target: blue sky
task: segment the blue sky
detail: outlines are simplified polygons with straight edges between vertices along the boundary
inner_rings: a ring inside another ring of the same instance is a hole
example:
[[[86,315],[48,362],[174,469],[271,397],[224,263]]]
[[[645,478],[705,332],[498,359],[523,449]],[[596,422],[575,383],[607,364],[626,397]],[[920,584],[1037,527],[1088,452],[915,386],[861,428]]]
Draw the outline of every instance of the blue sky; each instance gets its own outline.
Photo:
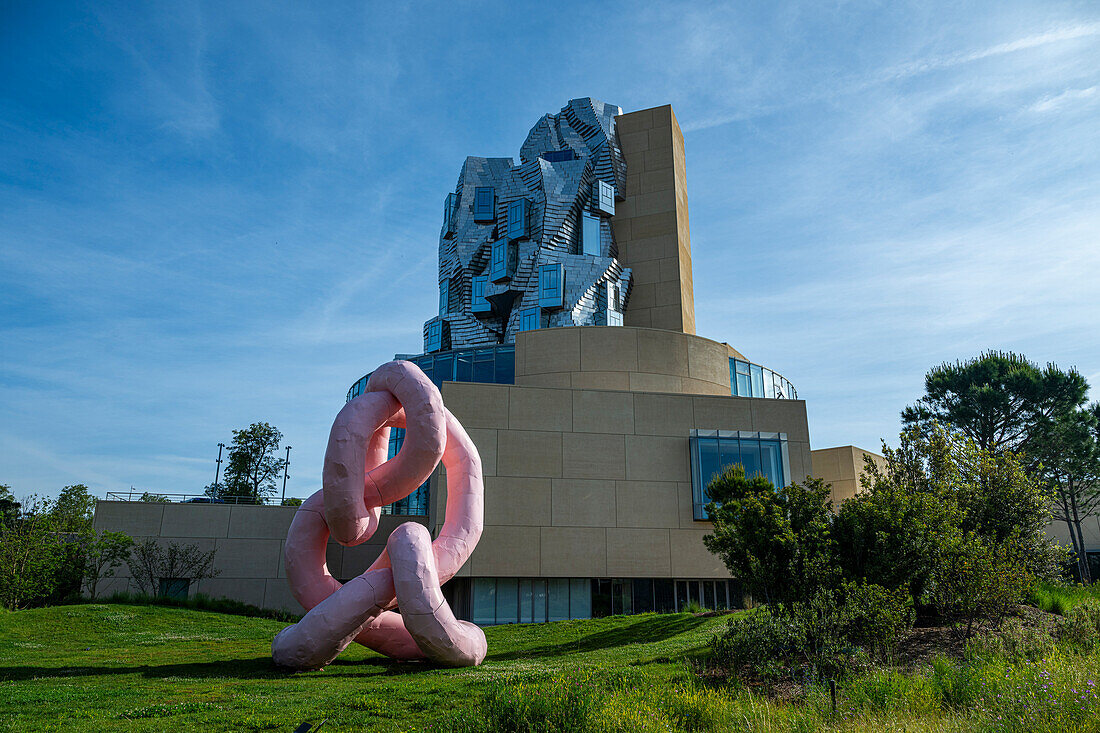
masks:
[[[0,0],[0,479],[21,496],[84,481],[97,493],[130,488],[197,494],[213,477],[216,443],[255,420],[271,421],[294,447],[288,494],[305,496],[317,487],[328,428],[351,382],[395,354],[420,351],[420,326],[437,308],[435,260],[441,207],[466,155],[515,156],[531,124],[574,97],[593,96],[632,110],[671,102],[685,134],[698,330],[785,374],[806,398],[813,447],[854,443],[871,449],[897,434],[900,409],[920,395],[928,367],[995,347],[1078,370],[1100,385],[1100,10],[1095,2],[571,3],[444,3],[401,8],[389,3],[55,3]]]

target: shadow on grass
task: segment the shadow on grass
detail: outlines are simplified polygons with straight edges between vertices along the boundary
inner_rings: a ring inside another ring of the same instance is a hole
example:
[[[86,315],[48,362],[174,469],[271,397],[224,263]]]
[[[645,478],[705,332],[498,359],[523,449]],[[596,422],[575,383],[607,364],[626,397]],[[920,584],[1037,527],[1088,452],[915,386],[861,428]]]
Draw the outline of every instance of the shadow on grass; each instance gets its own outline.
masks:
[[[685,617],[681,615],[665,617],[650,616],[616,628],[586,635],[576,639],[520,649],[494,654],[491,647],[486,661],[505,661],[523,658],[542,657],[554,657],[596,651],[633,644],[647,644],[661,642],[675,636],[689,632],[707,623],[708,619],[699,617]]]
[[[55,679],[138,674],[151,679],[175,678],[194,679],[214,678],[251,679],[290,679],[312,673],[299,673],[276,667],[269,656],[251,658],[205,662],[153,665],[44,667],[34,666],[0,667],[0,681],[23,681],[37,679]],[[386,658],[379,657],[358,660],[334,661],[324,671],[313,673],[325,677],[357,677],[367,673],[393,675],[436,669],[432,665],[393,661]],[[348,671],[334,671],[339,667]],[[357,674],[353,669],[363,670]]]

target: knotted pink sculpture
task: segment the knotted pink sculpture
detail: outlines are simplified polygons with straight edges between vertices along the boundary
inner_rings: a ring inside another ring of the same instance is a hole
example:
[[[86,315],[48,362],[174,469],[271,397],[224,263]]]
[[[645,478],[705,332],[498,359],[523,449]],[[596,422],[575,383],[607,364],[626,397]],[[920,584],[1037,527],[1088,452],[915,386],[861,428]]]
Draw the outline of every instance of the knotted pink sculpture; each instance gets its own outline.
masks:
[[[302,670],[321,669],[354,641],[396,659],[427,659],[450,667],[479,665],[487,652],[485,635],[476,625],[456,619],[440,588],[465,563],[479,539],[483,528],[483,481],[480,455],[457,419],[444,407],[439,390],[414,363],[393,360],[372,373],[364,394],[348,402],[336,417],[330,433],[323,469],[323,487],[298,508],[285,544],[285,563],[292,594],[308,612],[299,622],[280,631],[273,640],[272,657],[277,665]],[[343,585],[328,573],[325,550],[330,533],[342,545],[353,546],[368,540],[378,528],[381,508],[410,494],[429,477],[442,458],[447,476],[446,518],[434,543],[426,527],[412,522],[400,525],[388,538],[386,549],[367,571]],[[389,428],[405,427],[405,441],[395,457],[387,461]]]

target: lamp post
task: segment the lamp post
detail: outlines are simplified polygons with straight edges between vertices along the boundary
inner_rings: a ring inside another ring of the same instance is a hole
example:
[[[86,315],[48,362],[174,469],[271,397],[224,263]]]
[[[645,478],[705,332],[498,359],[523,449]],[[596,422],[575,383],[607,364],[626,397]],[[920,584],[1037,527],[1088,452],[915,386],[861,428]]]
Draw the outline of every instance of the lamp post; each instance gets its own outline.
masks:
[[[219,442],[218,444],[219,450],[218,457],[216,461],[216,474],[214,486],[215,499],[218,492],[218,485],[220,478],[220,465],[222,462],[222,450],[226,447],[224,443]]]
[[[285,504],[285,498],[286,484],[288,476],[289,456],[292,447],[288,445],[286,448],[286,458],[284,464],[284,472],[281,505]]]

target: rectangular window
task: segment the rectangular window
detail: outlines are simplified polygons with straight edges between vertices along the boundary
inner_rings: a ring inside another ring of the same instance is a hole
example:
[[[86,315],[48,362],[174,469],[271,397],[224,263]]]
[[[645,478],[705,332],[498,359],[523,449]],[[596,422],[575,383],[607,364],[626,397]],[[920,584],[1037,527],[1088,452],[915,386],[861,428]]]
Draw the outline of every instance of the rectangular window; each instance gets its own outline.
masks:
[[[593,618],[600,618],[608,616],[612,614],[612,583],[610,579],[591,579],[591,609]]]
[[[476,187],[475,192],[473,217],[475,222],[481,223],[494,221],[496,204],[495,191],[494,187]]]
[[[666,613],[675,611],[675,597],[673,581],[666,579],[658,579],[653,581],[654,585],[654,611],[661,613]]]
[[[509,279],[515,274],[517,254],[517,246],[506,239],[501,239],[493,242],[491,250],[490,279],[494,282],[499,282]]]
[[[565,274],[564,265],[560,263],[540,264],[539,271],[539,307],[544,308],[551,308],[555,309],[564,307],[564,280]]]
[[[637,614],[651,612],[654,610],[653,597],[653,581],[646,579],[636,579],[632,581],[633,583],[633,612]]]
[[[444,238],[450,238],[454,234],[457,224],[457,212],[458,196],[454,193],[449,193],[445,201],[443,222]]]
[[[496,606],[496,624],[518,623],[518,581],[513,578],[498,578],[497,583]]]
[[[507,235],[509,239],[514,240],[526,238],[529,236],[528,226],[529,218],[529,199],[523,198],[508,203]]]
[[[534,330],[540,328],[540,309],[536,307],[521,310],[519,313],[519,331]]]
[[[710,500],[706,490],[712,479],[731,465],[739,464],[743,466],[746,476],[762,475],[777,487],[785,486],[788,479],[787,438],[785,433],[767,433],[702,430],[692,430],[689,439],[693,501],[693,515],[696,520],[707,520],[705,506]]]
[[[188,596],[190,579],[186,578],[159,578],[158,597],[174,599],[186,599]]]
[[[569,587],[569,579],[550,579],[548,582],[548,621],[555,621],[567,620],[570,616]]]
[[[450,312],[450,280],[447,279],[440,282],[439,287],[439,315],[443,315]]]
[[[478,314],[491,313],[491,304],[484,295],[488,284],[488,276],[482,275],[480,276],[474,276],[471,281],[471,312]]]
[[[593,186],[593,201],[597,211],[608,216],[613,216],[615,213],[615,198],[614,187],[610,184],[602,180],[597,180]]]
[[[473,587],[471,597],[471,617],[473,622],[478,625],[493,625],[496,621],[496,580],[492,578],[475,578],[473,582]]]
[[[426,352],[433,352],[442,349],[441,340],[442,322],[437,320],[430,323],[427,328],[425,348]]]
[[[592,617],[591,589],[588,579],[570,579],[570,607],[569,614],[571,619],[586,619]]]
[[[752,396],[750,372],[748,363],[740,360],[733,360],[735,371],[736,381],[735,385],[736,389],[735,393],[737,396],[748,397]]]
[[[540,157],[549,162],[561,162],[570,161],[575,159],[575,155],[573,149],[565,149],[567,150],[553,151],[546,151],[541,154]]]
[[[601,256],[602,251],[600,229],[600,218],[587,213],[582,213],[582,252],[584,255],[597,256]]]
[[[764,388],[763,369],[758,365],[750,364],[752,384],[752,391],[751,393],[753,397],[763,397],[765,393]]]
[[[428,516],[428,509],[430,477],[411,494],[391,504],[382,507],[381,511],[383,515]],[[396,456],[403,443],[405,430],[401,428],[390,428],[387,460],[391,459]]]

